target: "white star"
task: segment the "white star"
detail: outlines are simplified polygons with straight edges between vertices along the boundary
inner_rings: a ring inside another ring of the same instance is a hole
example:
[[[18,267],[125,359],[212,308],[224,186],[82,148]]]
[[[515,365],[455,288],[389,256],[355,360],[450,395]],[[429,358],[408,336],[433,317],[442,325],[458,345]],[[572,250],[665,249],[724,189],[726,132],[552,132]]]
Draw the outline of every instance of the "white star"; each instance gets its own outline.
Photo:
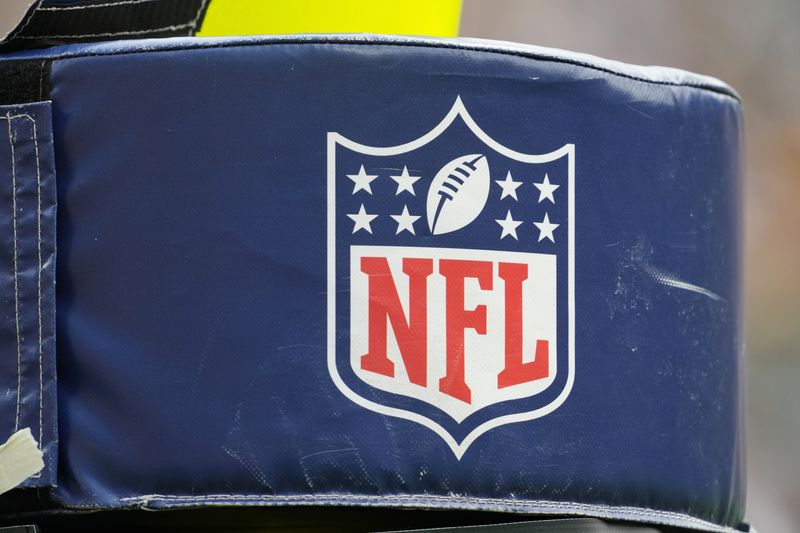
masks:
[[[517,188],[522,185],[522,181],[514,181],[512,177],[510,170],[506,176],[505,180],[494,180],[502,189],[500,200],[508,196],[512,197],[514,200],[518,200],[516,192]]]
[[[400,194],[401,192],[406,191],[410,193],[415,196],[415,192],[413,186],[413,184],[421,178],[421,176],[413,176],[409,175],[408,171],[407,166],[404,165],[402,173],[398,176],[391,175],[390,178],[397,182],[398,185],[396,193],[396,196]]]
[[[554,205],[555,201],[554,198],[553,193],[560,185],[550,183],[549,179],[546,173],[544,179],[542,183],[532,183],[540,192],[538,203],[540,203],[545,199],[549,199]]]
[[[361,165],[360,169],[358,174],[352,175],[347,175],[354,183],[353,195],[360,190],[364,190],[371,194],[372,194],[370,183],[378,177],[377,175],[369,175],[365,173],[364,165]]]
[[[415,235],[415,231],[413,225],[421,216],[410,215],[408,211],[407,205],[404,205],[403,212],[399,215],[390,215],[392,219],[396,221],[398,225],[396,232],[396,234],[400,234],[401,232],[406,230]]]
[[[533,224],[538,228],[540,232],[538,240],[539,242],[546,238],[554,243],[554,239],[553,232],[559,225],[550,222],[549,217],[546,212],[544,218],[542,222],[534,222]]]
[[[366,230],[368,233],[372,234],[370,223],[379,216],[376,214],[367,214],[363,204],[361,204],[358,214],[348,214],[347,216],[354,221],[354,225],[353,234],[362,229]]]
[[[499,224],[502,228],[501,239],[505,237],[510,235],[516,240],[518,240],[516,229],[518,226],[522,224],[522,221],[517,221],[513,219],[509,209],[505,219],[495,219],[495,222]]]

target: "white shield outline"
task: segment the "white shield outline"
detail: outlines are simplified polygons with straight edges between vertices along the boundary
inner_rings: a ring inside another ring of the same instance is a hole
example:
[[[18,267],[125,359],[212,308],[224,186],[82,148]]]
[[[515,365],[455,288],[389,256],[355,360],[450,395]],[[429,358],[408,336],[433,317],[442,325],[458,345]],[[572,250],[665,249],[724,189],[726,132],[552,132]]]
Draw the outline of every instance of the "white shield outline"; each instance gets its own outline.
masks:
[[[574,166],[575,144],[567,144],[552,152],[545,154],[525,154],[506,147],[493,139],[480,128],[467,111],[459,95],[450,110],[441,122],[427,133],[408,143],[387,147],[377,147],[360,144],[347,138],[336,132],[327,132],[327,201],[328,205],[327,222],[327,277],[327,360],[329,372],[338,389],[348,398],[358,405],[375,412],[416,422],[432,430],[446,442],[459,461],[470,445],[481,435],[494,428],[508,424],[533,420],[551,413],[565,401],[572,389],[575,373],[575,304],[574,300],[575,270],[574,264],[575,232]],[[336,169],[336,144],[355,152],[375,156],[394,156],[413,151],[431,142],[446,130],[457,117],[461,118],[474,135],[486,145],[509,158],[524,163],[548,163],[566,156],[568,161],[568,378],[564,388],[554,400],[546,405],[530,411],[501,416],[487,421],[473,429],[461,442],[457,442],[446,429],[436,422],[418,413],[380,404],[364,398],[348,387],[339,374],[336,362],[336,205],[335,185]]]

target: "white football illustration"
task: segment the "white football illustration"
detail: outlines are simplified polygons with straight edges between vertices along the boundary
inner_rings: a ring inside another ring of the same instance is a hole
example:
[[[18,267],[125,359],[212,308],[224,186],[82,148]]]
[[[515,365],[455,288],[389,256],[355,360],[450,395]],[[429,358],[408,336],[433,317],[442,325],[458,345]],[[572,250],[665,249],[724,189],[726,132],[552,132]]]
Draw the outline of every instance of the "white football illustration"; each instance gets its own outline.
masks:
[[[487,200],[490,188],[490,174],[486,157],[481,154],[472,154],[459,157],[444,165],[434,177],[427,195],[427,218],[431,233],[437,235],[452,232],[464,227],[476,219],[483,209]]]

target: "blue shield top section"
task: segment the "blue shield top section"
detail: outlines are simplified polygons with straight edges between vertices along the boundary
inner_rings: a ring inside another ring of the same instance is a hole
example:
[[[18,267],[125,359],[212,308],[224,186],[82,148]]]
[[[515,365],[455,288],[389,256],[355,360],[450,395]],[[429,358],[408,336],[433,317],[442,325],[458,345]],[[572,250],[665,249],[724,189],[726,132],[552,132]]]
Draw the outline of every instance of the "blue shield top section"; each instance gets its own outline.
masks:
[[[221,504],[337,504],[392,505],[590,515],[717,529],[738,524],[743,514],[740,411],[739,168],[739,102],[730,90],[717,82],[675,71],[637,68],[549,50],[477,42],[361,37],[112,42],[19,53],[12,58],[52,58],[52,126],[58,206],[57,241],[58,480],[52,494],[59,506],[84,508]],[[370,148],[400,147],[428,135],[459,101],[484,137],[460,115],[426,144],[383,154]],[[465,197],[453,176],[475,181]],[[564,155],[536,163],[517,156]],[[411,310],[427,313],[425,332]],[[570,350],[570,312],[574,312],[574,350]],[[543,416],[525,416],[556,404]]]

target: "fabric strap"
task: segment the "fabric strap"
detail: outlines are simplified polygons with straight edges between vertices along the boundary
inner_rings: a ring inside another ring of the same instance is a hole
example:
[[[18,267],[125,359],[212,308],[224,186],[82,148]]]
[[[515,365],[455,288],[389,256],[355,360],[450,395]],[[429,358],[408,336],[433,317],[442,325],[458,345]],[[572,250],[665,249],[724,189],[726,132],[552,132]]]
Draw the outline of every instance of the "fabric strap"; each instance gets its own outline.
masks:
[[[209,0],[40,0],[35,2],[14,30],[0,44],[0,50],[9,50],[41,47],[62,44],[136,38],[187,36],[193,35],[199,27]]]

